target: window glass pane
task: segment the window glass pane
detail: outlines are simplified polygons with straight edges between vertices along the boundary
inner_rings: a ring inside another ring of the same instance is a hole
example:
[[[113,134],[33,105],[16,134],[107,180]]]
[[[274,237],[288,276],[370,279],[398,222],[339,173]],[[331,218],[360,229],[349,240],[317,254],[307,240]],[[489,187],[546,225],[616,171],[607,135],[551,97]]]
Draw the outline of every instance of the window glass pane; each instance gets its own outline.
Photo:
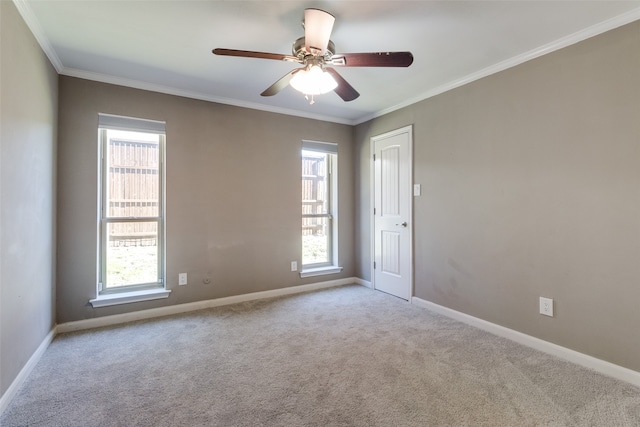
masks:
[[[302,265],[322,263],[329,263],[329,229],[328,225],[329,219],[326,217],[318,217],[314,218],[302,218]]]
[[[108,238],[106,252],[106,289],[124,286],[140,284],[157,283],[159,276],[158,270],[159,266],[158,257],[158,221],[148,222],[120,222],[107,224],[107,234]]]
[[[332,238],[334,231],[333,226],[331,201],[332,197],[331,175],[330,170],[334,155],[327,152],[302,149],[302,266],[317,267],[331,264],[333,257]]]
[[[107,203],[105,215],[107,218],[138,217],[159,217],[159,202],[160,182],[159,177],[160,143],[158,134],[115,130],[109,129],[107,133],[107,162],[106,193]]]
[[[329,213],[329,194],[327,166],[328,166],[328,154],[303,150],[302,155],[302,214],[325,214]]]

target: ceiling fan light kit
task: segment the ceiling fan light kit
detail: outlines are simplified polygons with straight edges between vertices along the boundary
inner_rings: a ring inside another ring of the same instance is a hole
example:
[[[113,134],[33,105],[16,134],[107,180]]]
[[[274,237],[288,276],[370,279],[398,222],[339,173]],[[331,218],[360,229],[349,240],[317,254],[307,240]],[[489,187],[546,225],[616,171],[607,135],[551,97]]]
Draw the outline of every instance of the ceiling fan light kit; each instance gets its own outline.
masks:
[[[312,65],[307,68],[301,70],[294,74],[289,84],[295,89],[306,95],[315,95],[324,94],[334,90],[339,85],[330,74],[323,70],[317,65]]]
[[[305,31],[305,35],[294,42],[292,50],[293,55],[286,55],[269,53],[219,48],[213,50],[213,54],[220,55],[269,59],[301,63],[303,67],[292,70],[260,94],[264,96],[273,96],[289,85],[306,96],[312,95],[311,104],[314,103],[313,96],[328,93],[332,90],[346,102],[351,101],[359,97],[359,93],[334,69],[326,66],[327,64],[335,66],[352,67],[409,67],[413,61],[413,55],[409,52],[390,52],[335,54],[335,46],[330,37],[335,20],[334,16],[320,9],[306,9],[304,14],[303,27]]]

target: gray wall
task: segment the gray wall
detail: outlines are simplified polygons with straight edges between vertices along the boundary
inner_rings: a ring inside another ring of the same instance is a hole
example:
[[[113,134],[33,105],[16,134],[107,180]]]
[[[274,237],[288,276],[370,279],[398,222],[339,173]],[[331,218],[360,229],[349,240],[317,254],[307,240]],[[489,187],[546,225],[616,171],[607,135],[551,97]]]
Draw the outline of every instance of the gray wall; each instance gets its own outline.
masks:
[[[415,296],[638,371],[640,367],[640,170],[640,22],[636,22],[357,126],[356,132],[357,202],[357,276],[370,279],[369,137],[409,124],[414,124],[414,182],[422,184],[422,196],[414,198],[414,248]],[[552,319],[538,314],[538,296],[554,297],[556,316]]]
[[[0,236],[0,396],[5,392],[54,325],[55,275],[55,199],[57,100],[57,75],[11,1],[0,1],[1,54],[0,85]]]
[[[354,276],[354,218],[353,127],[228,106],[60,76],[59,131],[57,319],[59,323],[162,306],[249,293]],[[88,303],[96,294],[97,120],[99,112],[167,121],[167,283],[172,292],[167,299],[94,309]],[[301,262],[301,169],[300,150],[302,138],[337,143],[339,147],[339,260],[344,269],[341,274],[305,279],[290,270],[290,261]],[[177,287],[177,279],[180,272],[188,272],[189,285]],[[206,275],[211,275],[212,284],[202,284]]]

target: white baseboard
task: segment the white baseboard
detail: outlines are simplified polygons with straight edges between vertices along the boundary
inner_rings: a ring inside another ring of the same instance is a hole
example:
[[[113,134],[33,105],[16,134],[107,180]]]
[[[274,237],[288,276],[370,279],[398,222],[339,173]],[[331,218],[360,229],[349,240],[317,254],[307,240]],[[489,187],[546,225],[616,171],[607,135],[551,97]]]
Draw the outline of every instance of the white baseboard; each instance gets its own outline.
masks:
[[[37,364],[55,336],[56,332],[55,326],[47,335],[32,355],[6,391],[0,398],[0,414],[2,414],[18,391],[20,387],[24,382]]]
[[[354,283],[359,285],[364,286],[368,288],[373,289],[373,286],[371,282],[360,278],[352,278],[354,279]]]
[[[466,314],[413,296],[411,303],[419,307],[425,308],[448,317],[462,322],[494,334],[511,340],[551,355],[559,357],[568,361],[593,370],[600,373],[631,384],[640,387],[640,372],[635,371],[561,346],[475,317]]]
[[[70,322],[57,325],[56,332],[63,333],[95,328],[116,325],[134,321],[166,316],[204,309],[238,303],[299,293],[345,285],[350,284],[358,284],[358,278],[347,278],[289,287],[234,296],[182,304],[168,306],[115,315]]]

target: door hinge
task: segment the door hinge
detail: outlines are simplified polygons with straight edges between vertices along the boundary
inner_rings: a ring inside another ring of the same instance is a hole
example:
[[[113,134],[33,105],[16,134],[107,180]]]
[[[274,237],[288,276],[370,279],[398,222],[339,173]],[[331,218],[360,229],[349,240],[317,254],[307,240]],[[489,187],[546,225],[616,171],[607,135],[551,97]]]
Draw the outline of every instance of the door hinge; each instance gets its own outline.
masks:
[[[374,163],[376,159],[376,155],[374,154],[373,154],[373,159]]]
[[[374,208],[373,213],[375,216],[376,214],[376,208]]]
[[[373,264],[373,268],[376,269],[376,263],[374,260]]]

